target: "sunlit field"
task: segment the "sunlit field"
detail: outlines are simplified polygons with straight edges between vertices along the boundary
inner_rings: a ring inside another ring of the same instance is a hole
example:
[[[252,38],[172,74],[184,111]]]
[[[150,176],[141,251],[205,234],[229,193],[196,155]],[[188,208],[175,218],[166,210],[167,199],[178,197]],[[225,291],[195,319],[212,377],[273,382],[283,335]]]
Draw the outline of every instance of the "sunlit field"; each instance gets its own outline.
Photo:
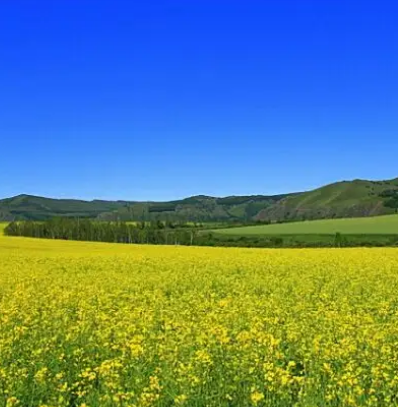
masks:
[[[5,406],[248,406],[391,406],[398,404],[398,249],[337,249],[271,250],[119,245],[0,237],[0,405]]]
[[[218,229],[216,233],[221,233],[229,235],[240,235],[244,236],[263,235],[284,235],[289,234],[293,235],[318,234],[334,234],[338,232],[346,234],[364,234],[368,235],[377,234],[398,234],[398,214],[391,215],[357,218],[327,219],[308,221],[303,221],[255,226],[251,226],[223,229]]]

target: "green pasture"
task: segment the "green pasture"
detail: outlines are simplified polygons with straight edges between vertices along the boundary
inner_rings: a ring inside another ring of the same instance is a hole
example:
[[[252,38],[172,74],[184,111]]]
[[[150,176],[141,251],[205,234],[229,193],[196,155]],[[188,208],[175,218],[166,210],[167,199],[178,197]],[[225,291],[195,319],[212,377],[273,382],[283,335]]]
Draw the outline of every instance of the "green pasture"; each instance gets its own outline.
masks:
[[[322,220],[306,221],[265,225],[251,226],[222,229],[215,230],[217,234],[249,236],[258,235],[274,235],[325,234],[334,234],[338,232],[344,234],[398,234],[398,215],[387,215],[383,216],[360,218],[328,219]]]

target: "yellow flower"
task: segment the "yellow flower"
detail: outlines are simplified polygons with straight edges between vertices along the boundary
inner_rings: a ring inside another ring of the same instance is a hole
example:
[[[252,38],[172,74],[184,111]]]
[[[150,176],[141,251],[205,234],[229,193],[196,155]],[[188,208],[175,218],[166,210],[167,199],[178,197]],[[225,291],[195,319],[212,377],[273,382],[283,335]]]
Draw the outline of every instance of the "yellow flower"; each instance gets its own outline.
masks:
[[[256,390],[252,389],[252,392],[250,397],[253,404],[256,405],[265,398],[263,393]]]
[[[8,398],[6,403],[6,407],[10,407],[19,405],[20,403],[18,399],[19,398],[17,398],[13,396]]]
[[[101,405],[115,404],[132,407],[163,405],[175,394],[174,405],[187,405],[211,395],[213,405],[234,404],[243,397],[249,405],[271,404],[289,406],[299,401],[311,405],[341,404],[358,407],[394,404],[398,386],[397,323],[396,288],[398,284],[398,249],[371,249],[267,250],[121,245],[0,237],[0,347],[2,352],[0,371],[0,406],[29,406],[32,400],[50,400],[43,407],[64,406],[68,401],[78,399],[82,406],[95,399]],[[249,387],[247,393],[242,388],[243,378]],[[17,389],[30,389],[28,393]]]
[[[184,404],[185,402],[188,398],[185,394],[181,394],[181,395],[176,396],[174,399],[175,404],[180,405],[180,404]]]

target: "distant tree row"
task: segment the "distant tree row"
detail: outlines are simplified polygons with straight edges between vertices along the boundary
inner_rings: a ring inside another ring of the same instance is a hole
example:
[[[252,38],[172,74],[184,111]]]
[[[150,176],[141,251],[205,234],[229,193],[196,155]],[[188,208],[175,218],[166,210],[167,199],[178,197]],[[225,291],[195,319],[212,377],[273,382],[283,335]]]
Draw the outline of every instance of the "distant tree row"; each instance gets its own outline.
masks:
[[[139,222],[135,223],[115,222],[107,222],[84,219],[62,218],[55,218],[47,221],[22,221],[12,222],[5,228],[4,233],[10,236],[19,236],[39,238],[103,242],[137,244],[185,245],[235,247],[279,247],[277,248],[328,247],[398,246],[398,235],[343,235],[339,233],[332,235],[258,235],[246,236],[222,234],[185,224],[184,227],[179,227],[175,224],[168,224],[164,222]]]
[[[197,228],[188,228],[185,224],[182,228],[174,224],[166,224],[162,222],[140,222],[132,224],[121,222],[103,222],[86,219],[58,218],[53,219],[40,222],[34,221],[27,221],[11,222],[5,229],[5,234],[11,236],[20,236],[40,238],[105,242],[147,244],[173,244],[190,245],[194,244],[197,236]]]

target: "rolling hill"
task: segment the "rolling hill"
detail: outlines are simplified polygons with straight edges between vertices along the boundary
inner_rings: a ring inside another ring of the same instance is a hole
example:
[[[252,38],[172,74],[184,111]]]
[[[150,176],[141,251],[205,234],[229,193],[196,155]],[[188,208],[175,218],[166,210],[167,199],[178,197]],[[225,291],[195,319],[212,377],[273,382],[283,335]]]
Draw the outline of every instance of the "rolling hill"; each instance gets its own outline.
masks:
[[[223,198],[218,198],[206,196],[196,196],[180,200],[164,202],[104,201],[98,200],[88,201],[68,199],[54,199],[28,195],[20,195],[15,197],[0,200],[0,220],[7,221],[14,220],[42,220],[57,216],[70,217],[80,217],[95,218],[101,220],[151,220],[192,221],[227,221],[236,220],[241,221],[253,219],[261,210],[274,204],[288,195],[264,196],[260,195],[254,196],[234,196]]]
[[[17,195],[19,196],[0,200],[0,220],[11,220],[15,219],[20,220],[41,220],[57,216],[87,217],[94,218],[107,211],[116,210],[126,204],[121,201],[101,201],[99,200],[89,201],[69,199],[54,199],[28,195]]]
[[[112,201],[97,200],[89,201],[71,199],[55,199],[29,195],[21,195],[0,200],[0,220],[6,221],[15,220],[42,220],[56,216],[93,218],[101,220],[149,220],[194,221],[204,222],[215,221],[234,221],[243,222],[255,220],[273,222],[350,217],[362,217],[395,213],[398,208],[398,178],[388,181],[369,181],[363,180],[345,181],[332,184],[308,192],[277,195],[230,196],[222,198],[200,195],[174,201],[162,202]]]
[[[387,181],[368,181],[364,180],[344,181],[332,184],[310,191],[293,196],[289,196],[271,206],[260,211],[255,219],[272,221],[279,220],[304,220],[332,218],[355,217],[363,217],[387,214],[396,212],[398,205],[398,178]]]

